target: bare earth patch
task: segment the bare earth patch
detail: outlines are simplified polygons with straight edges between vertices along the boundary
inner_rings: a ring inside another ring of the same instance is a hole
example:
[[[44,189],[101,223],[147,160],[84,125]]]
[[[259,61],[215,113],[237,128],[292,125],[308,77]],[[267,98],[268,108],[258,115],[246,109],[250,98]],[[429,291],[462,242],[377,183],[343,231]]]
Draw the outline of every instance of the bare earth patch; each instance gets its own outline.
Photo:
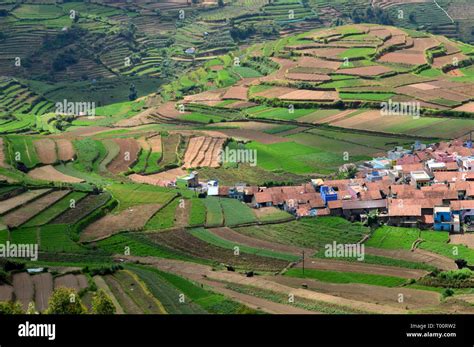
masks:
[[[181,168],[176,168],[170,170],[155,174],[149,175],[145,175],[133,174],[128,176],[129,179],[137,183],[143,183],[153,185],[162,186],[166,186],[170,183],[175,181],[177,177],[183,176],[187,174],[187,172]]]
[[[52,164],[56,162],[57,161],[56,148],[56,143],[51,139],[44,138],[46,139],[35,140],[34,142],[34,146],[38,157],[43,164]]]
[[[51,190],[49,189],[38,189],[36,190],[32,190],[3,201],[0,205],[0,215],[1,215],[15,208],[19,207],[40,196],[45,194]]]
[[[450,235],[450,243],[453,244],[461,244],[466,246],[472,249],[474,249],[474,234],[470,233],[465,233],[467,234],[454,234]]]
[[[11,227],[15,227],[19,226],[27,221],[65,196],[70,192],[67,190],[60,191],[56,191],[49,194],[41,197],[21,208],[15,210],[3,216],[3,221],[7,226]]]
[[[37,311],[42,312],[47,309],[48,305],[48,301],[52,293],[53,289],[53,279],[51,273],[43,273],[32,276],[32,280],[34,284],[35,294],[35,307]]]
[[[34,169],[28,173],[28,176],[40,180],[57,182],[72,183],[80,183],[85,181],[82,179],[71,176],[64,174],[57,170],[51,165],[44,166]]]
[[[140,149],[138,142],[135,139],[128,138],[124,139],[113,139],[119,145],[120,149],[119,153],[112,161],[106,168],[112,173],[117,174],[121,172],[127,171],[130,166],[137,160],[137,156]]]
[[[71,141],[66,139],[58,139],[57,141],[56,139],[56,144],[58,152],[58,159],[62,161],[69,161],[73,159],[75,155],[75,151]]]
[[[91,224],[81,233],[80,238],[81,242],[88,242],[103,239],[122,231],[134,231],[142,229],[146,223],[162,206],[161,204],[145,204],[143,205],[138,205],[122,211],[116,214],[109,214]]]

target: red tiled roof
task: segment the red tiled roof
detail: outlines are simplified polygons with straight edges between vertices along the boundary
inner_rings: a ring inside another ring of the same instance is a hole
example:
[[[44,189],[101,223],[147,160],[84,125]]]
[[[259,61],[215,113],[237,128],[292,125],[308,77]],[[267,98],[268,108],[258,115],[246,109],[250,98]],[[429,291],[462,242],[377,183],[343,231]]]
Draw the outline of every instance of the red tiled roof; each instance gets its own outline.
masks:
[[[388,215],[391,217],[400,217],[407,216],[405,217],[414,216],[421,216],[421,205],[414,205],[408,204],[403,200],[397,199],[393,199],[389,202],[388,211]]]
[[[264,192],[259,192],[254,195],[256,203],[264,203],[271,202],[272,200],[272,196],[270,193]]]
[[[450,204],[452,210],[456,211],[470,209],[474,209],[474,200],[459,200],[455,201],[451,201]]]
[[[342,200],[337,200],[333,201],[329,201],[328,204],[328,208],[331,209],[335,209],[342,208]]]

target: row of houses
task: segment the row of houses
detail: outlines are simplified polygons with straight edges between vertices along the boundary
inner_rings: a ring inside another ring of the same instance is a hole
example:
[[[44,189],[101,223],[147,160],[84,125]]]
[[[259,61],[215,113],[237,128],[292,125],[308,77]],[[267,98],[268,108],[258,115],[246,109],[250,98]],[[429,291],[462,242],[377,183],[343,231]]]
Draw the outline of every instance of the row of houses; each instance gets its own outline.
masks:
[[[412,227],[428,228],[436,230],[459,232],[469,228],[474,219],[474,150],[470,142],[453,141],[429,145],[416,144],[410,149],[396,148],[383,157],[378,157],[361,165],[355,178],[351,179],[328,180],[314,179],[307,183],[298,186],[266,187],[248,186],[243,183],[230,187],[221,187],[216,180],[207,182],[207,194],[235,198],[250,204],[254,208],[273,206],[289,212],[298,217],[331,215],[344,217],[350,220],[364,221],[371,214],[375,214],[379,220],[390,225]]]

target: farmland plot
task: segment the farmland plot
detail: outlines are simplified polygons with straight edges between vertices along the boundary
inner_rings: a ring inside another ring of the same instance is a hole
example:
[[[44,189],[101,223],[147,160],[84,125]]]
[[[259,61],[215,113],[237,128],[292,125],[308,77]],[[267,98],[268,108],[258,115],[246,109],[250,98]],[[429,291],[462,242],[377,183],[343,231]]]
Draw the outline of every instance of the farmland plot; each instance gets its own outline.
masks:
[[[73,146],[71,141],[66,139],[58,139],[57,141],[56,139],[56,143],[58,154],[58,159],[61,161],[69,161],[73,159],[75,155],[74,147]]]
[[[48,302],[53,290],[53,279],[51,273],[43,273],[32,276],[32,281],[34,285],[35,297],[35,307],[37,311],[42,312],[48,308]]]
[[[50,189],[37,189],[35,190],[31,190],[22,194],[16,196],[2,202],[0,206],[0,215],[4,214],[9,211],[19,207],[31,201],[44,195],[50,191]]]
[[[75,207],[68,210],[64,213],[60,215],[51,222],[57,224],[73,224],[77,222],[94,211],[98,209],[106,203],[110,198],[110,193],[104,193],[96,195],[93,194],[89,195],[80,201]]]
[[[284,268],[287,264],[287,262],[280,260],[248,254],[243,254],[235,257],[233,249],[224,249],[207,243],[193,236],[185,230],[176,230],[164,232],[148,234],[148,238],[154,242],[176,250],[180,252],[194,257],[201,258],[217,262],[250,269],[270,271],[278,270]]]
[[[138,205],[131,207],[116,214],[109,214],[87,226],[81,234],[80,241],[91,241],[103,239],[121,231],[135,231],[143,229],[148,220],[163,206],[160,204],[148,204],[144,205]]]
[[[54,167],[50,165],[39,167],[32,170],[27,175],[33,178],[44,181],[48,181],[68,183],[80,183],[85,181],[82,179],[67,175],[59,171]]]
[[[33,142],[36,152],[41,163],[46,164],[54,164],[57,160],[56,143],[51,139],[46,138],[44,139],[40,139]]]
[[[71,274],[65,274],[67,275],[62,275],[54,278],[54,288],[56,289],[60,287],[69,288],[74,289],[77,293],[84,289],[88,288],[89,286],[86,276],[82,274],[77,275]]]
[[[34,297],[34,285],[31,277],[27,272],[22,272],[13,275],[13,284],[14,292],[16,300],[20,302],[24,310],[28,309],[28,304],[33,301]]]
[[[42,211],[61,199],[71,191],[65,190],[56,191],[41,197],[30,203],[21,208],[15,210],[3,216],[3,221],[10,227],[16,227],[26,222]]]
[[[185,154],[184,161],[184,168],[211,167],[218,167],[220,164],[220,155],[225,139],[214,138],[206,137],[194,137],[190,139],[188,147]]]
[[[115,174],[126,171],[135,163],[140,147],[135,139],[113,139],[119,145],[120,149],[119,153],[112,161],[107,167],[109,171]]]
[[[42,225],[47,223],[57,217],[61,214],[69,209],[82,199],[87,196],[87,193],[79,192],[72,192],[64,197],[64,198],[57,202],[28,221],[23,227],[28,227]]]
[[[223,225],[224,219],[222,208],[218,197],[206,197],[208,198],[204,199],[204,203],[206,207],[206,226],[212,227],[219,226]]]

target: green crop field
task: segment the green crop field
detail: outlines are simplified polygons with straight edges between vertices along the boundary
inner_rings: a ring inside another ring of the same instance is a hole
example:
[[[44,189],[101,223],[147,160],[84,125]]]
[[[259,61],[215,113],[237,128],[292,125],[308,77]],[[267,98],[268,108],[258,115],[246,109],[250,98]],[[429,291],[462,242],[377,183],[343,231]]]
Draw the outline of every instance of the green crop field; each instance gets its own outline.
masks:
[[[388,287],[395,287],[400,286],[406,283],[405,279],[396,277],[379,275],[357,273],[326,271],[310,269],[305,269],[304,274],[302,269],[290,269],[284,274],[287,276],[302,278],[315,279],[322,282],[339,283],[358,283]]]
[[[255,222],[256,218],[252,211],[248,206],[241,202],[235,199],[221,198],[220,203],[224,216],[225,225],[230,226]]]
[[[334,217],[320,217],[318,218],[304,218],[299,220],[280,224],[274,224],[235,228],[236,231],[249,236],[269,241],[279,242],[280,243],[317,249],[336,240],[339,243],[356,243],[362,239],[364,235],[369,234],[370,230],[358,223],[351,223],[342,218]]]
[[[204,201],[204,202],[206,209],[206,226],[212,227],[213,226],[221,226],[223,223],[223,217],[224,219],[222,208],[219,199],[215,197],[207,197]]]
[[[145,228],[148,230],[161,230],[170,228],[174,226],[175,222],[175,214],[179,204],[179,199],[175,199],[170,203],[155,214],[146,224]]]
[[[261,248],[256,248],[229,241],[221,238],[217,236],[205,229],[201,228],[199,229],[194,229],[190,231],[192,235],[206,242],[219,247],[224,248],[231,250],[235,250],[235,247],[238,247],[239,252],[251,254],[273,258],[285,260],[290,262],[299,260],[298,256],[273,251]]]

